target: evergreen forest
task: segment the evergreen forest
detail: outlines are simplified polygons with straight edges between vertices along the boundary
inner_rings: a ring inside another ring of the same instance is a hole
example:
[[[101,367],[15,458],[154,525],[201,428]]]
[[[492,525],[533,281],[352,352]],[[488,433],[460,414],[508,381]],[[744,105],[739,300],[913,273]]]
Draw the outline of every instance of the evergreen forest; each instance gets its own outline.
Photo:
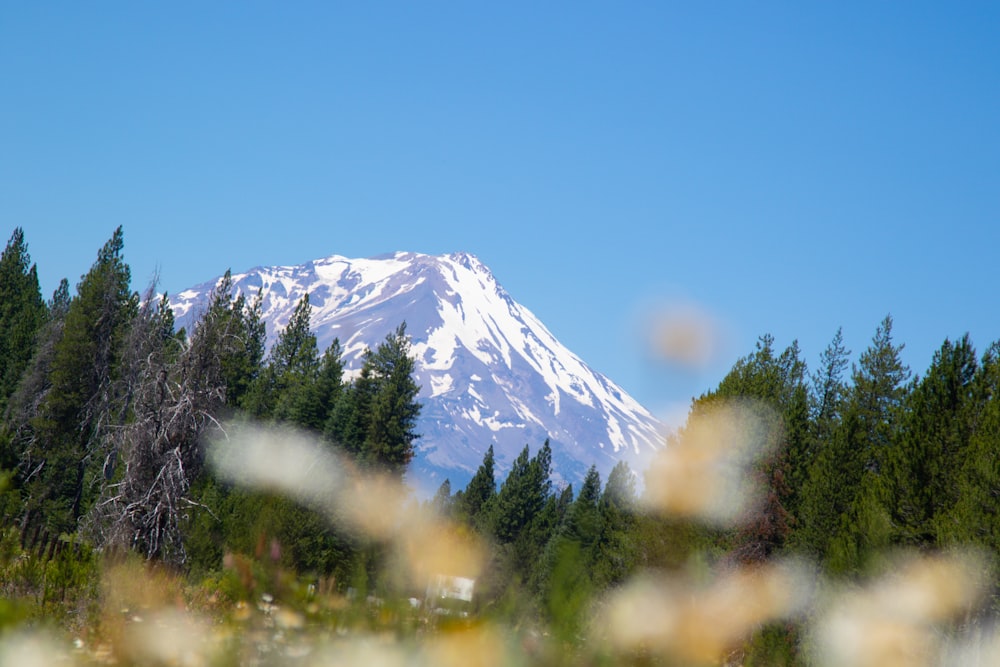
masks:
[[[1000,597],[1000,343],[977,351],[969,337],[945,341],[919,373],[904,365],[890,315],[875,325],[869,346],[854,355],[838,330],[814,365],[807,364],[795,342],[783,348],[764,334],[714,388],[693,399],[686,424],[667,436],[662,455],[641,472],[620,463],[604,478],[592,467],[579,488],[554,484],[549,442],[528,443],[503,476],[486,442],[481,465],[464,489],[445,481],[431,499],[414,498],[402,483],[418,439],[419,400],[405,322],[366,354],[359,372],[345,372],[339,342],[318,350],[307,295],[268,351],[258,295],[234,295],[228,271],[190,331],[177,328],[165,294],[134,289],[119,227],[75,286],[64,279],[52,296],[42,295],[23,229],[17,228],[0,256],[0,664],[13,664],[13,656],[41,655],[36,664],[378,664],[813,665],[978,664],[1000,658],[1000,637],[991,634]],[[258,459],[257,440],[267,440],[271,458]]]

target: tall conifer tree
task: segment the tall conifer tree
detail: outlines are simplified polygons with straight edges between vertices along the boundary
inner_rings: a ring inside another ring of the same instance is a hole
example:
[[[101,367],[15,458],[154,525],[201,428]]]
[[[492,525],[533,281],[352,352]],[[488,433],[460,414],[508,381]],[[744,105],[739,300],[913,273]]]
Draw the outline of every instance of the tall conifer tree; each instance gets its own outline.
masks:
[[[40,290],[36,267],[32,264],[22,228],[16,228],[0,257],[0,418],[4,415],[8,399],[12,395],[34,352],[36,335],[44,321],[46,311]]]
[[[299,398],[291,408],[291,420],[298,425],[322,433],[328,422],[343,391],[343,367],[342,354],[339,339],[335,339],[321,357],[315,381],[307,385]]]
[[[995,552],[1000,551],[1000,342],[995,342],[984,354],[973,384],[974,408],[971,415],[973,423],[966,452],[954,477],[958,499],[954,506],[944,512],[935,527],[939,539],[945,543],[971,543]]]
[[[315,335],[311,331],[311,307],[306,293],[298,303],[286,326],[281,332],[271,349],[265,366],[253,381],[242,401],[243,407],[256,417],[272,417],[281,421],[291,421],[300,403],[306,400],[306,394],[317,379],[320,365]]]
[[[366,355],[364,365],[371,370],[367,379],[372,383],[362,455],[363,460],[401,478],[413,456],[415,440],[419,437],[414,428],[422,405],[416,400],[420,387],[413,381],[414,361],[410,354],[410,345],[404,322],[373,351]]]
[[[543,508],[551,490],[550,472],[551,460],[551,449],[547,440],[533,459],[529,457],[529,448],[527,444],[513,463],[511,469],[496,495],[492,499],[489,509],[493,533],[500,542],[512,542],[524,531],[528,529],[531,523]]]
[[[492,444],[488,449],[481,464],[458,500],[458,510],[461,516],[468,522],[481,530],[485,528],[483,517],[484,510],[496,493],[494,450]]]
[[[597,548],[594,579],[597,585],[602,588],[622,582],[634,567],[636,556],[635,526],[636,522],[635,507],[635,475],[624,460],[616,464],[609,474],[599,505],[602,518],[602,531]]]
[[[946,340],[935,354],[927,373],[907,396],[899,434],[892,446],[888,463],[891,474],[894,525],[905,543],[926,546],[937,543],[936,525],[944,513],[952,508],[959,500],[958,475],[966,456],[974,424],[975,398],[975,381],[978,371],[978,363],[972,345],[967,335],[956,343]]]
[[[747,518],[741,529],[728,537],[728,545],[737,559],[757,561],[782,548],[790,530],[789,504],[797,501],[787,480],[789,468],[801,466],[800,462],[806,455],[808,420],[808,394],[805,382],[805,365],[799,357],[798,345],[794,342],[780,354],[775,354],[773,336],[765,335],[760,338],[753,353],[739,360],[721,382],[716,390],[700,397],[692,407],[693,412],[718,401],[753,400],[762,402],[768,409],[756,411],[756,419],[763,422],[761,430],[765,442],[759,443],[761,453],[755,463],[755,472],[764,487],[766,502],[759,514]]]
[[[138,298],[130,290],[131,272],[123,257],[124,238],[120,226],[99,252],[97,260],[78,285],[76,295],[69,304],[60,338],[55,343],[48,375],[49,387],[31,424],[34,436],[24,455],[23,466],[29,497],[25,522],[41,521],[53,533],[74,531],[79,518],[97,489],[96,483],[102,473],[100,465],[92,456],[103,432],[119,417],[113,415],[113,382],[117,373],[123,338],[138,306]]]
[[[796,523],[790,540],[794,546],[816,555],[823,551],[843,508],[835,509],[828,500],[841,482],[836,474],[838,462],[847,456],[843,449],[846,445],[839,430],[849,389],[844,374],[848,367],[850,353],[843,344],[842,328],[836,334],[822,354],[820,366],[811,378],[809,440],[806,456],[790,469],[789,482],[797,497]]]
[[[891,515],[892,476],[886,468],[898,430],[910,374],[900,355],[903,345],[894,345],[892,333],[893,319],[888,314],[879,325],[870,345],[862,354],[852,374],[853,383],[838,437],[840,458],[832,462],[836,470],[827,468],[818,473],[832,476],[837,481],[827,500],[839,514],[827,552],[827,564],[833,572],[853,572],[863,566],[872,555],[890,544],[893,538]]]

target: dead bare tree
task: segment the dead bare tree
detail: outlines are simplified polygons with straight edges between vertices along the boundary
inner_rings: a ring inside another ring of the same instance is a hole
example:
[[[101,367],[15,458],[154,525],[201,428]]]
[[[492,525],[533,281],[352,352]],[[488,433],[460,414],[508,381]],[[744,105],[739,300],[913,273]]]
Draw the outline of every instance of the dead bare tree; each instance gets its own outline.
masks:
[[[125,548],[171,563],[184,564],[186,556],[181,538],[181,525],[191,511],[199,507],[188,495],[193,481],[201,474],[204,464],[204,440],[208,431],[221,428],[217,418],[226,405],[225,359],[239,333],[243,305],[218,292],[216,298],[197,324],[189,341],[183,342],[174,337],[172,315],[164,299],[147,298],[128,335],[126,356],[129,372],[122,374],[123,390],[129,397],[131,416],[123,426],[112,431],[105,446],[104,489],[85,526],[97,545],[108,549]]]

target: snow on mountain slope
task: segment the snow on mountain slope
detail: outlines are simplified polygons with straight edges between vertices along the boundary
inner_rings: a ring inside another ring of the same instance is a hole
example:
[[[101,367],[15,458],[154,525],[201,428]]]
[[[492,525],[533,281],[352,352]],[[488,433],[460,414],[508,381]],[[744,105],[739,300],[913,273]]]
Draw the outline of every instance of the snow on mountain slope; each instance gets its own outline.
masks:
[[[407,252],[367,259],[350,259],[336,255],[293,267],[258,268],[233,276],[234,288],[251,296],[262,290],[269,345],[285,325],[301,295],[310,293],[312,324],[321,352],[336,338],[340,340],[347,369],[358,369],[364,349],[376,346],[404,320],[412,340],[422,408],[415,456],[407,480],[424,492],[432,491],[447,477],[455,490],[463,487],[479,465],[488,446],[494,445],[499,479],[527,443],[533,454],[548,437],[552,447],[556,482],[579,483],[592,463],[606,476],[618,459],[626,458],[634,467],[661,443],[662,424],[611,380],[589,368],[580,358],[565,348],[531,312],[514,301],[476,257],[462,252],[437,257]],[[181,292],[171,302],[179,325],[189,326],[204,310],[217,279]]]

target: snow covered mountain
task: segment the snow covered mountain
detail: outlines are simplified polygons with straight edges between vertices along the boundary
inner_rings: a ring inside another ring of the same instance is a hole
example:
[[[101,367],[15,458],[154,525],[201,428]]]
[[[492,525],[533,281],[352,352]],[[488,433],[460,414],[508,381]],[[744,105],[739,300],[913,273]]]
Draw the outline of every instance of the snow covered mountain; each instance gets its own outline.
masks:
[[[625,457],[634,467],[660,444],[662,425],[614,382],[589,368],[581,359],[564,347],[532,313],[512,299],[478,258],[462,252],[438,257],[409,252],[366,259],[350,259],[335,255],[298,266],[257,268],[233,276],[234,289],[251,296],[262,290],[269,346],[287,322],[301,296],[308,291],[312,308],[312,324],[321,352],[336,338],[340,339],[346,369],[358,369],[364,349],[376,346],[404,320],[411,340],[423,408],[418,425],[417,450],[406,479],[424,493],[432,492],[448,477],[454,489],[464,488],[490,445],[494,446],[499,480],[527,443],[533,455],[548,437],[551,441],[555,481],[579,484],[591,464],[596,464],[604,479],[617,460]],[[179,326],[189,326],[205,309],[216,279],[183,291],[170,300]]]

